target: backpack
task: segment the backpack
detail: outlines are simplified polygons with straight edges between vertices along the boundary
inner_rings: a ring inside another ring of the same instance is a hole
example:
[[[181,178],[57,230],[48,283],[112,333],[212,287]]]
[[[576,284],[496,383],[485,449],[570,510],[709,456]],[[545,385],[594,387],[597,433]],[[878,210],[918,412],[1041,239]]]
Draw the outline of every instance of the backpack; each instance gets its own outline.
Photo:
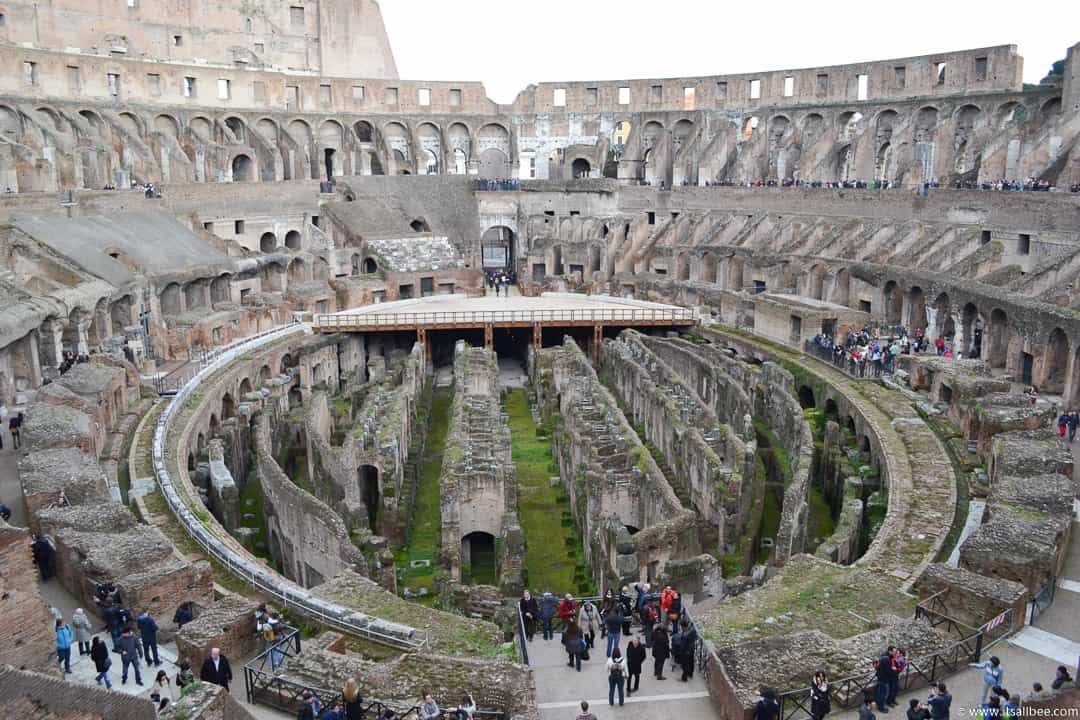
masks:
[[[617,662],[614,662],[609,672],[610,679],[618,680],[624,679],[624,666],[621,660]]]
[[[275,638],[273,627],[270,623],[266,623],[262,625],[262,635],[263,639],[269,642],[273,641]]]

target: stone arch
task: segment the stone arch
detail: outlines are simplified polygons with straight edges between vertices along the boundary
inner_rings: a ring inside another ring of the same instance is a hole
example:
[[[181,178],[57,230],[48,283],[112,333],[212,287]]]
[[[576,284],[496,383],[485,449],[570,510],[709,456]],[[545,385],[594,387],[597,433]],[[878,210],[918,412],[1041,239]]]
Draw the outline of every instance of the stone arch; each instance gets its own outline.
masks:
[[[1010,331],[1007,312],[999,308],[995,308],[990,314],[990,329],[989,346],[986,353],[987,360],[992,368],[1005,368],[1007,365]]]
[[[835,275],[829,297],[829,301],[837,305],[848,306],[850,302],[850,274],[846,268],[842,268]]]
[[[255,126],[256,130],[264,139],[272,144],[276,144],[278,139],[278,125],[273,119],[267,118],[263,118],[258,120]]]
[[[837,118],[837,126],[838,138],[842,141],[850,141],[856,136],[858,129],[858,125],[864,116],[858,111],[846,111],[839,114]]]
[[[365,275],[372,275],[379,272],[379,263],[376,262],[374,257],[365,257],[363,267]]]
[[[360,120],[353,124],[353,130],[357,141],[361,143],[370,143],[374,142],[374,129],[371,123],[364,120]]]
[[[1022,122],[1026,116],[1026,107],[1017,101],[1008,101],[999,106],[996,110],[994,116],[994,126],[999,129],[1004,129],[1008,124]]]
[[[126,295],[113,302],[110,306],[109,312],[112,326],[112,331],[114,335],[119,335],[124,333],[124,329],[133,323],[132,311],[133,299],[131,295]]]
[[[642,145],[645,150],[651,150],[655,145],[658,139],[664,131],[664,127],[662,123],[656,120],[650,120],[643,125],[641,135]]]
[[[464,535],[461,539],[461,550],[462,566],[468,565],[469,570],[469,580],[474,584],[498,584],[495,537],[491,533],[477,530]]]
[[[875,180],[882,183],[892,180],[894,173],[893,150],[891,142],[885,142],[879,148],[875,157]]]
[[[306,281],[306,264],[302,258],[296,257],[289,263],[287,271],[288,277],[290,283],[298,283]]]
[[[276,235],[272,232],[269,231],[262,234],[260,238],[260,251],[263,253],[272,253],[276,248],[278,244]]]
[[[583,158],[576,158],[572,164],[572,177],[575,179],[588,178],[591,174],[591,165],[587,159]]]
[[[803,409],[811,409],[816,408],[816,403],[813,389],[807,385],[801,385],[798,389],[798,398],[800,405]]]
[[[820,113],[813,112],[808,114],[801,120],[801,129],[805,137],[803,142],[815,140],[821,133],[825,125],[824,117]]]
[[[358,489],[366,507],[369,524],[369,528],[376,533],[380,504],[380,485],[379,470],[376,466],[369,464],[363,464],[357,469],[358,481]]]
[[[0,105],[0,134],[13,138],[19,137],[22,133],[22,120],[20,114],[8,106]]]
[[[926,330],[927,325],[927,319],[925,295],[920,286],[912,286],[908,293],[908,302],[909,308],[907,324],[913,332],[918,329]]]
[[[205,280],[198,279],[184,285],[183,290],[187,310],[206,306],[205,297]]]
[[[92,110],[84,109],[79,111],[79,115],[84,118],[91,127],[100,135],[104,135],[107,129],[107,125],[98,113]],[[3,111],[3,108],[0,108],[0,115]],[[1,127],[0,132],[4,132]]]
[[[928,105],[920,108],[915,115],[915,122],[914,139],[916,143],[927,142],[933,142],[937,130],[939,113],[938,108],[932,105]]]
[[[852,171],[854,164],[855,154],[852,150],[852,144],[848,143],[838,147],[835,157],[835,178],[836,182],[844,182],[852,178]]]
[[[482,264],[484,268],[497,269],[510,269],[514,266],[516,236],[512,228],[501,225],[488,227],[481,236]]]
[[[600,244],[594,243],[589,247],[589,271],[590,275],[601,271],[602,267],[603,248]]]
[[[213,139],[213,125],[209,118],[202,116],[194,116],[188,122],[188,130],[199,139],[205,142],[211,142]]]
[[[247,129],[245,122],[240,117],[234,116],[229,116],[224,119],[224,124],[229,130],[238,144],[244,145],[248,145]]]
[[[510,164],[509,159],[506,153],[500,149],[495,147],[490,147],[480,152],[480,177],[487,179],[507,179],[510,175]]]
[[[211,300],[212,304],[223,303],[227,303],[231,301],[231,274],[223,274],[213,279],[210,286]]]
[[[883,289],[882,302],[884,320],[886,325],[894,326],[902,324],[902,319],[903,295],[896,281],[890,280],[885,285]]]
[[[143,124],[140,118],[133,113],[129,112],[120,112],[118,116],[121,126],[130,133],[142,138],[145,134],[143,131]]]
[[[236,155],[232,161],[232,178],[233,182],[249,182],[253,180],[254,176],[254,169],[252,159],[247,155],[242,153]]]
[[[284,264],[277,262],[270,262],[260,268],[259,274],[261,290],[265,292],[270,291],[279,291],[283,290],[283,276],[285,272]]]
[[[1059,394],[1064,393],[1067,374],[1067,369],[1070,353],[1069,341],[1065,333],[1059,326],[1050,331],[1043,362],[1043,378],[1040,390],[1048,393]]]
[[[221,407],[221,416],[222,420],[227,420],[235,416],[236,408],[236,404],[232,394],[227,392],[222,396]]]
[[[328,180],[336,176],[344,175],[344,168],[341,150],[344,142],[344,129],[341,124],[334,120],[328,119],[319,126],[319,145],[322,152],[323,169]]]
[[[178,121],[170,115],[166,114],[160,114],[155,117],[154,123],[155,130],[164,135],[167,135],[174,138],[178,138],[180,127]]]
[[[1060,115],[1062,112],[1062,97],[1054,97],[1045,101],[1042,105],[1040,109],[1041,114],[1045,117],[1051,117]]]
[[[824,284],[826,273],[826,267],[820,264],[815,264],[810,269],[807,280],[806,296],[820,300],[824,300]]]
[[[963,340],[961,349],[965,357],[979,357],[981,353],[981,323],[977,307],[969,301],[964,306],[961,312],[961,328]]]
[[[247,396],[253,392],[253,384],[249,377],[244,377],[239,384],[238,395],[243,401]]]
[[[418,169],[423,174],[431,175],[440,174],[443,170],[441,132],[437,126],[429,122],[423,122],[417,126],[416,135],[420,147],[421,157],[423,161]]]
[[[260,369],[257,376],[257,381],[259,388],[264,387],[271,377],[272,373],[270,366],[265,363]]]
[[[712,283],[716,282],[716,256],[708,252],[701,256],[701,269],[698,276],[700,282]]]
[[[286,233],[284,242],[286,248],[293,251],[297,251],[301,249],[302,241],[301,233],[296,230],[291,230]]]
[[[220,436],[220,423],[217,414],[212,413],[208,423],[208,434],[211,439]]]
[[[955,334],[955,326],[952,319],[950,299],[947,293],[942,292],[935,299],[932,306],[934,310],[934,329],[938,335],[947,341],[951,341]]]
[[[182,311],[182,295],[180,285],[174,282],[166,285],[162,290],[159,297],[160,308],[163,315],[179,315]]]

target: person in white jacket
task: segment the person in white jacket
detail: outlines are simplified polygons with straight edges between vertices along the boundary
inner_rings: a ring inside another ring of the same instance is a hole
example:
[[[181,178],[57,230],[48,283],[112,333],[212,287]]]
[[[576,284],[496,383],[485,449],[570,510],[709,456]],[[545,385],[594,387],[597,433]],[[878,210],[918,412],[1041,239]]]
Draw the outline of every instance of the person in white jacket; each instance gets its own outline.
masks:
[[[600,616],[599,611],[591,601],[585,601],[580,608],[578,616],[578,624],[585,638],[588,648],[594,648],[594,639],[596,635],[600,630]]]

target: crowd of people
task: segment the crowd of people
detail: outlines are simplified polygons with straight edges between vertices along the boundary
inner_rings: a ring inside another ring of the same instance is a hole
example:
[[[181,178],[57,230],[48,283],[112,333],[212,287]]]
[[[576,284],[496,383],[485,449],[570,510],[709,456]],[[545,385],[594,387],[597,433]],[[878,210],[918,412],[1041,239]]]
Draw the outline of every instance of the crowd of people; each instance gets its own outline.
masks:
[[[825,189],[875,189],[882,190],[899,189],[904,187],[891,180],[873,180],[851,179],[839,181],[806,180],[789,178],[781,179],[770,178],[754,180],[705,180],[700,186],[707,187],[730,187],[753,188],[769,187]],[[1047,181],[1032,177],[1024,180],[1013,180],[1001,179],[983,182],[954,180],[948,187],[955,189],[987,191],[1030,192],[1046,192],[1057,191],[1058,187]],[[921,183],[919,188],[924,194],[931,189],[937,189],[943,187],[937,178]],[[657,181],[641,181],[643,185],[656,186],[661,190],[669,189],[666,181],[662,179]],[[1069,193],[1080,193],[1080,182],[1069,186]],[[684,179],[679,185],[686,187],[693,185],[688,179]]]
[[[580,672],[582,662],[589,662],[598,636],[604,642],[609,705],[614,705],[617,693],[619,706],[623,705],[626,696],[640,691],[640,680],[650,650],[653,658],[652,674],[655,680],[663,681],[665,664],[670,659],[681,672],[680,682],[688,682],[694,675],[698,633],[683,606],[680,592],[668,585],[656,594],[648,583],[637,583],[632,594],[628,585],[617,594],[609,588],[598,605],[588,599],[578,601],[569,593],[560,600],[547,591],[537,600],[526,590],[518,604],[526,640],[530,644],[539,629],[545,642],[554,641],[556,628],[561,630],[559,641],[567,655],[567,667]],[[583,714],[589,713],[587,703],[583,703]],[[640,634],[632,633],[635,626],[640,627]]]
[[[955,354],[950,342],[940,335],[931,343],[922,328],[916,328],[913,334],[903,326],[891,329],[886,337],[882,337],[881,329],[866,326],[860,331],[848,330],[842,340],[824,333],[817,334],[810,340],[810,349],[812,353],[856,377],[879,377],[893,372],[898,355],[928,353],[932,347],[936,355],[947,358],[962,358],[958,350]]]
[[[485,284],[488,289],[494,289],[496,295],[502,294],[509,298],[510,288],[512,285],[516,285],[517,280],[515,272],[506,270],[487,270],[485,273]]]
[[[515,191],[520,190],[521,185],[521,181],[515,178],[509,179],[498,178],[498,179],[478,178],[475,182],[475,189],[478,191]]]

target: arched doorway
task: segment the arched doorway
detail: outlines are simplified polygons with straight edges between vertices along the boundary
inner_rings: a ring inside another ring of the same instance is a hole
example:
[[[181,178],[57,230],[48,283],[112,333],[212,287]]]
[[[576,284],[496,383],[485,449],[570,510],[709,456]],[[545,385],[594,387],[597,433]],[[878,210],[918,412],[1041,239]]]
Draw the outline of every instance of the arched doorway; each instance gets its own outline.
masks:
[[[513,267],[514,249],[514,232],[506,226],[495,226],[486,230],[481,238],[482,254],[482,266],[485,270],[504,269],[508,270]]]
[[[987,358],[992,368],[1005,368],[1007,364],[1007,358],[1009,339],[1008,317],[1006,312],[1000,309],[994,309],[991,314],[990,321],[990,330],[989,347],[987,353]]]
[[[463,582],[466,578],[472,584],[497,585],[497,566],[495,552],[495,538],[491,533],[476,531],[463,536],[461,543],[462,572]]]
[[[908,323],[912,331],[919,329],[925,330],[927,326],[927,318],[925,297],[923,292],[920,287],[914,285],[909,292],[909,306]]]
[[[816,407],[815,397],[812,388],[806,385],[801,385],[798,390],[798,397],[800,405],[803,409],[811,409]]]
[[[296,251],[301,250],[301,240],[302,240],[300,232],[295,230],[287,231],[285,238],[285,245],[289,250]]]
[[[1041,390],[1049,393],[1058,394],[1064,392],[1069,350],[1069,342],[1062,328],[1055,328],[1050,334],[1044,358],[1044,377]]]
[[[260,251],[264,253],[272,253],[277,246],[277,240],[276,235],[272,232],[265,232],[260,239]]]
[[[225,393],[222,398],[221,413],[221,419],[226,420],[235,416],[235,402],[231,394]]]
[[[587,159],[579,158],[574,160],[572,166],[572,172],[573,178],[578,179],[590,177],[591,171],[591,166]]]
[[[360,494],[366,506],[370,529],[376,533],[380,499],[379,480],[379,472],[376,466],[364,464],[358,470],[358,478]]]
[[[595,244],[590,247],[589,262],[589,270],[590,274],[598,272],[601,270],[602,258],[602,246]]]
[[[903,298],[902,294],[896,282],[890,280],[886,284],[883,290],[883,297],[884,317],[886,325],[899,325],[901,321]]]
[[[234,182],[248,182],[252,180],[253,174],[253,164],[250,157],[243,154],[236,155],[232,162],[232,178]]]
[[[334,174],[334,163],[336,150],[332,148],[324,148],[324,167],[328,181],[332,181]]]
[[[480,153],[480,177],[487,179],[506,179],[510,177],[510,164],[507,155],[501,150],[497,148],[489,148]]]
[[[377,263],[375,259],[371,257],[368,257],[363,260],[362,266],[364,274],[373,274],[378,272],[378,267]]]

